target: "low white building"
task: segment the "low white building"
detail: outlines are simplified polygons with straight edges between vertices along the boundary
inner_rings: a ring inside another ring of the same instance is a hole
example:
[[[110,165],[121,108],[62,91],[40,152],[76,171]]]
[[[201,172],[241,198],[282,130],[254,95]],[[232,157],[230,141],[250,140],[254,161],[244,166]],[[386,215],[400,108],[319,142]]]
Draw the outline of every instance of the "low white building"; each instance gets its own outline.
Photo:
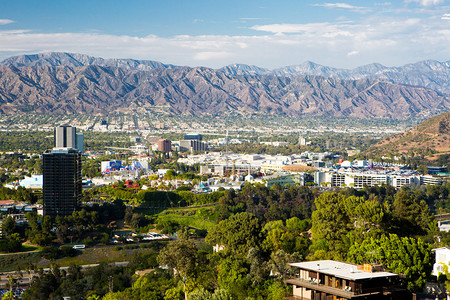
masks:
[[[19,185],[25,188],[36,189],[42,189],[43,185],[43,175],[33,175],[30,177],[25,176],[25,178],[19,182]]]
[[[412,176],[404,176],[400,175],[398,176],[393,176],[391,179],[391,185],[397,188],[400,188],[405,185],[414,184],[420,184],[420,178],[417,177],[419,176],[410,175]]]
[[[242,188],[243,182],[230,182],[228,183],[220,183],[209,185],[208,188],[209,188],[211,192],[213,192],[217,191],[222,188],[226,190],[234,189],[235,190],[239,190]]]
[[[272,186],[275,184],[278,184],[282,186],[285,186],[286,184],[291,185],[299,185],[304,186],[305,184],[305,173],[298,173],[294,174],[287,172],[279,172],[272,175],[265,176],[254,180],[251,182],[256,183],[260,183],[270,188]]]
[[[146,146],[142,145],[135,145],[130,147],[133,152],[137,154],[149,153],[148,152],[148,148]]]
[[[412,171],[407,173],[392,173],[381,171],[354,171],[350,169],[345,170],[341,169],[340,170],[330,171],[319,171],[314,173],[314,182],[318,185],[325,184],[329,186],[343,187],[344,186],[353,187],[359,189],[363,188],[366,186],[372,187],[373,186],[380,186],[384,184],[390,185],[400,189],[403,186],[413,184],[419,185],[436,184],[442,184],[442,179],[430,176],[424,176],[416,174]]]
[[[450,265],[450,248],[446,247],[440,247],[442,248],[438,248],[431,250],[435,252],[435,263],[433,266],[433,270],[432,275],[437,276],[439,276],[440,273],[444,273],[444,266],[449,267]],[[449,271],[447,268],[447,272]]]

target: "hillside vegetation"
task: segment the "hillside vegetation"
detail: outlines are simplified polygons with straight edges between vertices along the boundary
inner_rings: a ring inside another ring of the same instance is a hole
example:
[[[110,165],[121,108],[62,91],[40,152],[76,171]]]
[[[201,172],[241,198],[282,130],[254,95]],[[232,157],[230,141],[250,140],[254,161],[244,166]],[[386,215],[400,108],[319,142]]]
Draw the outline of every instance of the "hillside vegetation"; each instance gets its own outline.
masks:
[[[416,155],[423,155],[431,159],[435,158],[439,155],[450,154],[450,111],[429,119],[423,122],[411,129],[403,133],[388,137],[382,140],[370,149],[369,153],[373,154],[394,153]]]

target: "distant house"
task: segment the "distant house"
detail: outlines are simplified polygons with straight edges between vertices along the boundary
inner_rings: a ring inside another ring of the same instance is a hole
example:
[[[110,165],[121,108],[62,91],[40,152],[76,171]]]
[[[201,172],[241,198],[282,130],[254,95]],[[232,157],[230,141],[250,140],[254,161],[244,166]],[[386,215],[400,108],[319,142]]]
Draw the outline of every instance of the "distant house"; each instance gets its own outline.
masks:
[[[225,249],[225,247],[226,246],[217,244],[213,246],[213,252],[217,252],[221,251]]]
[[[240,190],[243,185],[243,183],[241,182],[231,182],[227,183],[219,183],[207,186],[211,192],[214,192],[220,190],[221,188],[227,190],[233,189],[236,190]]]
[[[294,275],[290,278],[285,280],[287,284],[293,285],[293,295],[295,299],[361,299],[409,299],[412,297],[405,289],[401,288],[399,275],[381,270],[380,266],[365,265],[361,266],[347,263],[329,260],[324,260],[320,261],[312,261],[289,264],[295,270]]]
[[[444,266],[450,267],[450,248],[446,247],[442,247],[440,248],[435,249],[431,250],[434,251],[436,256],[435,257],[435,263],[433,266],[433,270],[432,275],[437,276],[439,276],[439,273],[444,273]]]

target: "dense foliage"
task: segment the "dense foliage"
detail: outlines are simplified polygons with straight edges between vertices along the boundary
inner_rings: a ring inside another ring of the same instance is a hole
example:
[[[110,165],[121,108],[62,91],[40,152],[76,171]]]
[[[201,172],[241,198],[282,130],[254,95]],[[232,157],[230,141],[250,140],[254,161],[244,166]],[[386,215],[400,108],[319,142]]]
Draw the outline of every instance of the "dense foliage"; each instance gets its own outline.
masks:
[[[282,280],[291,273],[288,263],[308,259],[333,259],[358,263],[381,263],[387,270],[405,275],[405,287],[412,291],[420,291],[430,276],[433,256],[430,250],[432,246],[450,245],[450,235],[439,233],[431,212],[446,208],[450,202],[450,185],[421,187],[410,186],[397,190],[389,186],[375,187],[357,190],[351,188],[338,191],[324,191],[319,188],[274,185],[270,188],[260,185],[246,185],[240,191],[221,191],[207,195],[183,191],[166,192],[162,191],[138,191],[135,197],[142,206],[136,207],[125,207],[122,201],[83,209],[68,217],[51,220],[30,215],[30,226],[25,237],[44,246],[58,240],[94,238],[93,232],[109,233],[105,224],[123,217],[125,223],[143,232],[156,228],[167,233],[178,233],[179,240],[170,242],[163,248],[154,247],[142,250],[129,267],[116,269],[110,266],[101,266],[102,275],[90,270],[78,270],[74,267],[66,273],[54,269],[55,274],[41,274],[26,294],[27,300],[42,297],[51,299],[70,294],[73,298],[97,295],[109,299],[280,299],[289,293],[289,289]],[[211,224],[207,232],[192,234],[191,228],[164,217],[178,214],[187,219],[203,218]],[[50,259],[65,256],[77,255],[66,249],[56,250],[46,247],[41,254]],[[20,230],[9,221],[3,224],[10,240],[16,238]],[[164,266],[139,277],[131,276],[135,269],[154,268],[158,266]],[[148,208],[158,205],[173,208],[155,216]],[[434,238],[438,234],[442,237],[438,245]],[[221,251],[213,253],[212,246],[218,246]],[[200,237],[207,235],[204,243]],[[185,207],[194,204],[201,205]],[[76,290],[69,287],[76,286]]]

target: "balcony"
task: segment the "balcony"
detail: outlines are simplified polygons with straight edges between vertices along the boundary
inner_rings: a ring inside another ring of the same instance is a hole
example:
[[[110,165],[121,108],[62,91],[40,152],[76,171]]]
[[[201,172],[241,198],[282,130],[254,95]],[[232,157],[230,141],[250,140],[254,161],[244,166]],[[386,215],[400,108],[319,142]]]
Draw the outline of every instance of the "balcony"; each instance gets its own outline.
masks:
[[[383,287],[374,288],[368,289],[364,289],[363,293],[360,293],[353,291],[348,290],[348,288],[337,288],[326,285],[321,284],[317,284],[315,281],[296,278],[285,279],[286,283],[294,285],[303,287],[309,290],[313,290],[323,292],[332,295],[349,299],[355,299],[359,297],[364,297],[370,295],[378,294],[383,293],[381,294],[389,293],[390,289]]]
[[[284,280],[286,283],[294,285],[303,287],[307,289],[312,290],[318,291],[333,295],[350,299],[355,297],[355,293],[351,291],[343,290],[345,289],[336,288],[329,286],[321,284],[318,284],[314,282],[309,280],[305,280],[297,278],[293,278],[289,279]],[[356,296],[360,296],[362,295],[358,295]]]

